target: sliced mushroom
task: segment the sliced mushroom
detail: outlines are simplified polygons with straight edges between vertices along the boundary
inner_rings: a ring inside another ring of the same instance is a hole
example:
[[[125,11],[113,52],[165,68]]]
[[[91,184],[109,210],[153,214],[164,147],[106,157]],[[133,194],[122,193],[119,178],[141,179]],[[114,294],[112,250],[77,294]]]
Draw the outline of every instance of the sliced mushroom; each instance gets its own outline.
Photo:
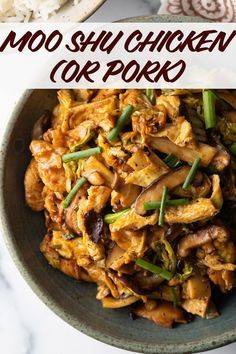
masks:
[[[185,323],[187,322],[184,315],[184,311],[182,309],[178,308],[174,308],[174,307],[171,303],[165,302],[161,302],[163,303],[158,303],[156,307],[154,309],[150,310],[146,309],[145,305],[143,305],[139,307],[134,311],[137,315],[148,319],[164,327],[171,328],[175,322],[178,323]]]
[[[174,154],[179,159],[192,164],[196,158],[201,158],[201,162],[203,166],[208,166],[211,162],[215,155],[217,154],[218,150],[215,148],[206,144],[200,143],[195,149],[191,149],[186,147],[181,147],[177,145],[169,140],[165,138],[153,137],[148,137],[147,142],[151,147],[161,152],[168,154]]]
[[[134,296],[128,296],[130,297],[122,298],[118,299],[110,297],[106,297],[101,300],[104,308],[109,308],[113,309],[116,308],[120,308],[128,306],[138,301],[139,299],[138,297]]]
[[[161,284],[164,280],[163,278],[156,274],[148,275],[144,275],[144,273],[137,272],[134,277],[135,282],[139,285],[138,286],[144,289],[152,289],[152,290]]]
[[[50,128],[51,122],[51,111],[47,110],[45,110],[45,111],[42,115],[36,122],[33,127],[31,137],[32,140],[40,140],[43,138],[43,134]]]
[[[183,237],[180,241],[178,245],[178,248],[177,253],[180,258],[184,258],[188,256],[191,250],[199,247],[213,240],[218,240],[219,242],[223,242],[228,240],[229,238],[229,233],[227,229],[225,227],[216,225],[211,225],[201,229],[195,233],[189,234]]]
[[[136,201],[135,206],[135,212],[141,215],[143,215],[147,212],[144,210],[144,203],[147,202],[156,201],[160,201],[162,196],[163,187],[165,186],[167,187],[169,191],[173,189],[184,182],[190,170],[190,167],[186,166],[184,166],[176,170],[171,171],[163,175],[159,178],[154,181],[145,189],[143,191],[139,196]]]
[[[230,105],[236,110],[236,95],[235,93],[231,93],[227,91],[219,91],[218,90],[217,95],[225,101]]]

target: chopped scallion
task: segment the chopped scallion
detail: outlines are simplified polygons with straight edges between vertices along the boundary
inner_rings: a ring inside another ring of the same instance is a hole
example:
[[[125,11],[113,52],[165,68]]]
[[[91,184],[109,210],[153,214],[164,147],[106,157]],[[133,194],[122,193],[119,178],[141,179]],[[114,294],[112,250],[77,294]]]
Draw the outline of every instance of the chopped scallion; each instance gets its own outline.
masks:
[[[63,208],[67,208],[69,206],[77,192],[87,180],[86,177],[82,177],[78,180],[77,181],[74,186],[69,193],[65,199],[62,204],[63,206]]]
[[[127,105],[122,113],[118,119],[116,125],[110,132],[107,137],[107,139],[111,142],[113,142],[117,140],[118,136],[123,129],[125,125],[129,122],[131,116],[134,110],[134,108],[131,104]]]
[[[192,182],[194,178],[198,168],[200,166],[201,162],[201,158],[196,158],[186,178],[182,188],[185,190],[188,189],[188,188]]]
[[[164,225],[164,215],[167,198],[167,195],[168,189],[165,185],[163,188],[163,189],[161,202],[160,209],[158,225],[163,227]]]
[[[216,96],[214,92],[210,90],[203,90],[203,95],[202,93],[203,99],[203,110],[205,123],[206,129],[213,128],[216,126],[217,121],[215,109],[215,104]]]
[[[164,158],[164,162],[171,168],[175,168],[179,166],[181,163],[181,162],[175,155],[171,154],[168,155],[168,156]]]
[[[105,215],[104,220],[107,224],[111,224],[117,220],[117,218],[118,218],[123,215],[129,211],[130,211],[130,208],[126,208],[128,209],[125,209],[116,213],[112,213]]]
[[[166,207],[171,206],[175,206],[187,204],[189,201],[189,199],[185,198],[181,198],[179,199],[167,200],[166,203]],[[161,207],[161,201],[157,201],[155,202],[145,202],[144,204],[144,208],[146,211],[151,210],[157,209]]]
[[[63,155],[62,158],[63,162],[68,163],[66,162],[75,161],[86,158],[93,155],[100,154],[102,151],[100,147],[94,147],[96,148],[92,148],[75,152],[74,152],[67,154]]]
[[[169,280],[172,278],[172,274],[168,271],[167,270],[162,268],[147,261],[141,258],[138,258],[135,263],[142,268],[143,268],[151,272],[152,273],[157,274],[163,278],[167,280]]]

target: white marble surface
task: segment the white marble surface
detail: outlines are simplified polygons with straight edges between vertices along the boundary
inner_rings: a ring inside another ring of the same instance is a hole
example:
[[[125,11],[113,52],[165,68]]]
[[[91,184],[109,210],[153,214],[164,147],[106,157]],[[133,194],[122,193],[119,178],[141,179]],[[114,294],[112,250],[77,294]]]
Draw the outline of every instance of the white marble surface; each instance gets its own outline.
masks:
[[[97,354],[126,354],[130,352],[114,348],[94,340],[78,332],[60,319],[47,308],[36,296],[22,278],[12,261],[5,246],[2,236],[0,234],[0,349],[0,353],[5,354]],[[158,0],[108,0],[106,4],[95,14],[90,19],[90,21],[111,21],[130,16],[155,13],[158,8]],[[0,91],[0,135],[2,135],[6,125],[13,104],[18,98],[21,93],[13,88],[9,91],[4,90],[1,82]],[[209,352],[209,354],[234,354],[236,351],[236,343],[226,347]]]

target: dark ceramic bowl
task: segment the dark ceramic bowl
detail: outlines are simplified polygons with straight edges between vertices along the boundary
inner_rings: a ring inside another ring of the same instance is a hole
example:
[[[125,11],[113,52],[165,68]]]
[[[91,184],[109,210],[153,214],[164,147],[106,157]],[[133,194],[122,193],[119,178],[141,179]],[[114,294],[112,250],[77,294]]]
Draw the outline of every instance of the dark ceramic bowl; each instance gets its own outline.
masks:
[[[56,92],[51,90],[26,91],[15,108],[8,125],[3,141],[0,164],[1,170],[0,176],[1,204],[1,217],[5,240],[13,259],[22,274],[31,287],[40,298],[46,304],[61,318],[80,331],[103,342],[128,350],[145,353],[184,353],[197,352],[218,347],[233,342],[236,338],[236,292],[232,291],[227,297],[222,298],[219,304],[222,315],[216,319],[208,320],[196,319],[188,325],[181,325],[173,329],[164,329],[145,319],[130,320],[127,309],[117,310],[104,310],[99,301],[95,300],[96,288],[93,284],[76,282],[49,266],[39,250],[39,245],[45,233],[44,220],[43,214],[34,212],[25,206],[23,180],[26,167],[30,161],[29,145],[32,126],[43,110],[52,108],[56,101]],[[160,21],[160,17],[156,17],[151,20]],[[171,19],[165,17],[163,21]]]

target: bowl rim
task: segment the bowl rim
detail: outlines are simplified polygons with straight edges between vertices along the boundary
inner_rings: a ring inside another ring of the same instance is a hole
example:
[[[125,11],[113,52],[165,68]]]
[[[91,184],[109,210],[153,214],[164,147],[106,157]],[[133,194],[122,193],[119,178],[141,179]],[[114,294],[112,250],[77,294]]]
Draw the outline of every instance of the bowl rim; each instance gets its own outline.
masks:
[[[194,353],[218,348],[236,341],[236,332],[234,328],[226,333],[222,333],[221,335],[212,336],[201,341],[195,342],[184,343],[174,347],[173,344],[158,345],[150,344],[150,345],[139,343],[133,340],[124,341],[114,335],[112,336],[105,335],[102,331],[95,329],[90,325],[88,325],[76,317],[69,318],[66,312],[59,306],[55,302],[51,296],[47,296],[42,286],[38,284],[26,263],[22,260],[19,252],[16,246],[10,230],[10,226],[5,206],[6,203],[3,190],[5,183],[5,156],[7,152],[9,139],[14,129],[14,127],[25,104],[34,90],[27,90],[22,93],[10,115],[9,115],[7,124],[1,138],[0,171],[0,224],[3,237],[4,240],[11,257],[20,273],[26,282],[42,302],[59,317],[70,325],[86,335],[102,342],[122,349],[141,353],[150,354],[166,353],[170,354],[185,353],[189,352]]]
[[[82,22],[90,18],[107,0],[97,0],[96,4],[89,12],[85,13],[83,17],[81,18],[81,22]]]

